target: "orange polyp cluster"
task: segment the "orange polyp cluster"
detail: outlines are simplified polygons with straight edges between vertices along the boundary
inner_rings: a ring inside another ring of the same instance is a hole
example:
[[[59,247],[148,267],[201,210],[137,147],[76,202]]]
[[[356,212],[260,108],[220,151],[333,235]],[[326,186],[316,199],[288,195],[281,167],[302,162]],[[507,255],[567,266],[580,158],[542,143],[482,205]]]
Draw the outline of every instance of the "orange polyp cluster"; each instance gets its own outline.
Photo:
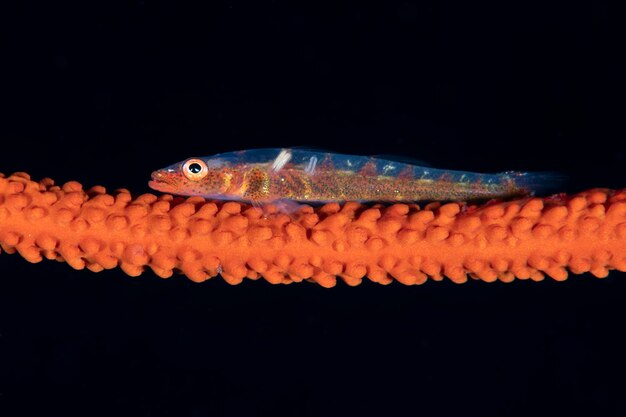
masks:
[[[423,208],[408,204],[368,207],[357,203],[329,204],[316,209],[307,206],[291,216],[277,212],[271,205],[262,210],[235,202],[207,202],[198,196],[185,199],[147,194],[133,198],[126,189],[109,196],[102,186],[85,191],[74,181],[56,187],[51,179],[34,182],[26,174],[17,173],[7,178],[0,178],[0,244],[6,253],[18,252],[30,262],[38,262],[45,258],[65,261],[74,268],[98,271],[119,267],[130,276],[137,276],[148,266],[160,277],[170,277],[176,269],[198,283],[219,274],[230,284],[263,277],[270,283],[288,283],[312,280],[326,287],[334,286],[338,277],[349,285],[358,285],[364,277],[386,285],[394,280],[409,285],[447,278],[457,283],[466,282],[468,277],[488,281],[521,279],[542,280],[545,274],[557,280],[566,280],[568,272],[579,273],[589,272],[598,277],[605,277],[610,269],[626,270],[626,192],[598,189],[571,196],[560,196],[546,199],[532,198],[469,207],[459,203],[432,203]]]

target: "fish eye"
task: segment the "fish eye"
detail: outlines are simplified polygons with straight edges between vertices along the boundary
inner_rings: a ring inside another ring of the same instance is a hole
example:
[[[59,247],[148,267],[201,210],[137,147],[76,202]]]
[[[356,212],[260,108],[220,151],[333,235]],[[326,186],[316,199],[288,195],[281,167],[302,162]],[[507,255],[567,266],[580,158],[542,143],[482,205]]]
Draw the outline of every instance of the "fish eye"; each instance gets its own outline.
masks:
[[[183,165],[182,169],[184,176],[193,181],[198,181],[202,179],[206,176],[208,172],[208,168],[205,162],[199,159],[193,158],[186,161]]]

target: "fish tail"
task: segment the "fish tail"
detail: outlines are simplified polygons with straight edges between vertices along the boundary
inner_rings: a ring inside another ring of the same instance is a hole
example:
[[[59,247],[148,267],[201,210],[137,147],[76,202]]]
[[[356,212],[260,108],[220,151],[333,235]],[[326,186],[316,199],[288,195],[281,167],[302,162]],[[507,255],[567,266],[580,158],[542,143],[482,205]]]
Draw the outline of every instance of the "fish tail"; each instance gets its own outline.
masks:
[[[503,173],[512,184],[514,188],[528,195],[547,195],[563,191],[563,187],[567,179],[564,174],[556,172],[522,172],[512,171]]]

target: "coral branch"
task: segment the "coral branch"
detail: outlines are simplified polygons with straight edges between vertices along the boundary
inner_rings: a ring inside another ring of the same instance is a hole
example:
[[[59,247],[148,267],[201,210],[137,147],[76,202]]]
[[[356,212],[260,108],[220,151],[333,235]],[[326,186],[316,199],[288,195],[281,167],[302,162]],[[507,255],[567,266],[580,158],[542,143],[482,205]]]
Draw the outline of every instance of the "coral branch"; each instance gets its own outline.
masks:
[[[327,287],[335,285],[337,276],[350,285],[358,285],[364,277],[386,285],[395,279],[405,284],[420,284],[431,278],[439,281],[445,276],[457,283],[465,282],[468,276],[486,281],[522,279],[542,280],[546,274],[557,280],[567,279],[567,269],[575,273],[590,272],[598,277],[605,277],[610,269],[626,270],[626,190],[595,189],[572,196],[562,195],[546,199],[534,198],[476,206],[432,203],[421,209],[417,205],[397,204],[387,207],[368,207],[355,203],[329,204],[316,209],[305,207],[293,218],[270,207],[265,211],[235,202],[216,203],[195,197],[186,199],[145,194],[133,199],[128,191],[122,189],[109,196],[101,186],[84,191],[79,183],[70,182],[58,187],[49,178],[35,183],[26,174],[18,173],[0,179],[0,244],[7,253],[19,252],[29,262],[38,262],[45,258],[65,261],[74,268],[98,271],[119,266],[129,275],[138,276],[147,265],[160,277],[169,277],[177,269],[195,281],[202,281],[219,274],[230,284],[238,284],[245,278],[257,279],[261,277],[272,283],[291,283],[309,279]]]

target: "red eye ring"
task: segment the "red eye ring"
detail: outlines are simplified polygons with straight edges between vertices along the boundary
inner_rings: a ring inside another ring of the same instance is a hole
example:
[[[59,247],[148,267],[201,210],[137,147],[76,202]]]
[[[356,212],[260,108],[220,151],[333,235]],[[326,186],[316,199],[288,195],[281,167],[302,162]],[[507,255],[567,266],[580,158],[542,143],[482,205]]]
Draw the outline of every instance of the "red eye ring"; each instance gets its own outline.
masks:
[[[193,181],[198,181],[204,178],[208,173],[208,168],[206,164],[202,159],[192,158],[183,163],[182,170],[185,177]]]

